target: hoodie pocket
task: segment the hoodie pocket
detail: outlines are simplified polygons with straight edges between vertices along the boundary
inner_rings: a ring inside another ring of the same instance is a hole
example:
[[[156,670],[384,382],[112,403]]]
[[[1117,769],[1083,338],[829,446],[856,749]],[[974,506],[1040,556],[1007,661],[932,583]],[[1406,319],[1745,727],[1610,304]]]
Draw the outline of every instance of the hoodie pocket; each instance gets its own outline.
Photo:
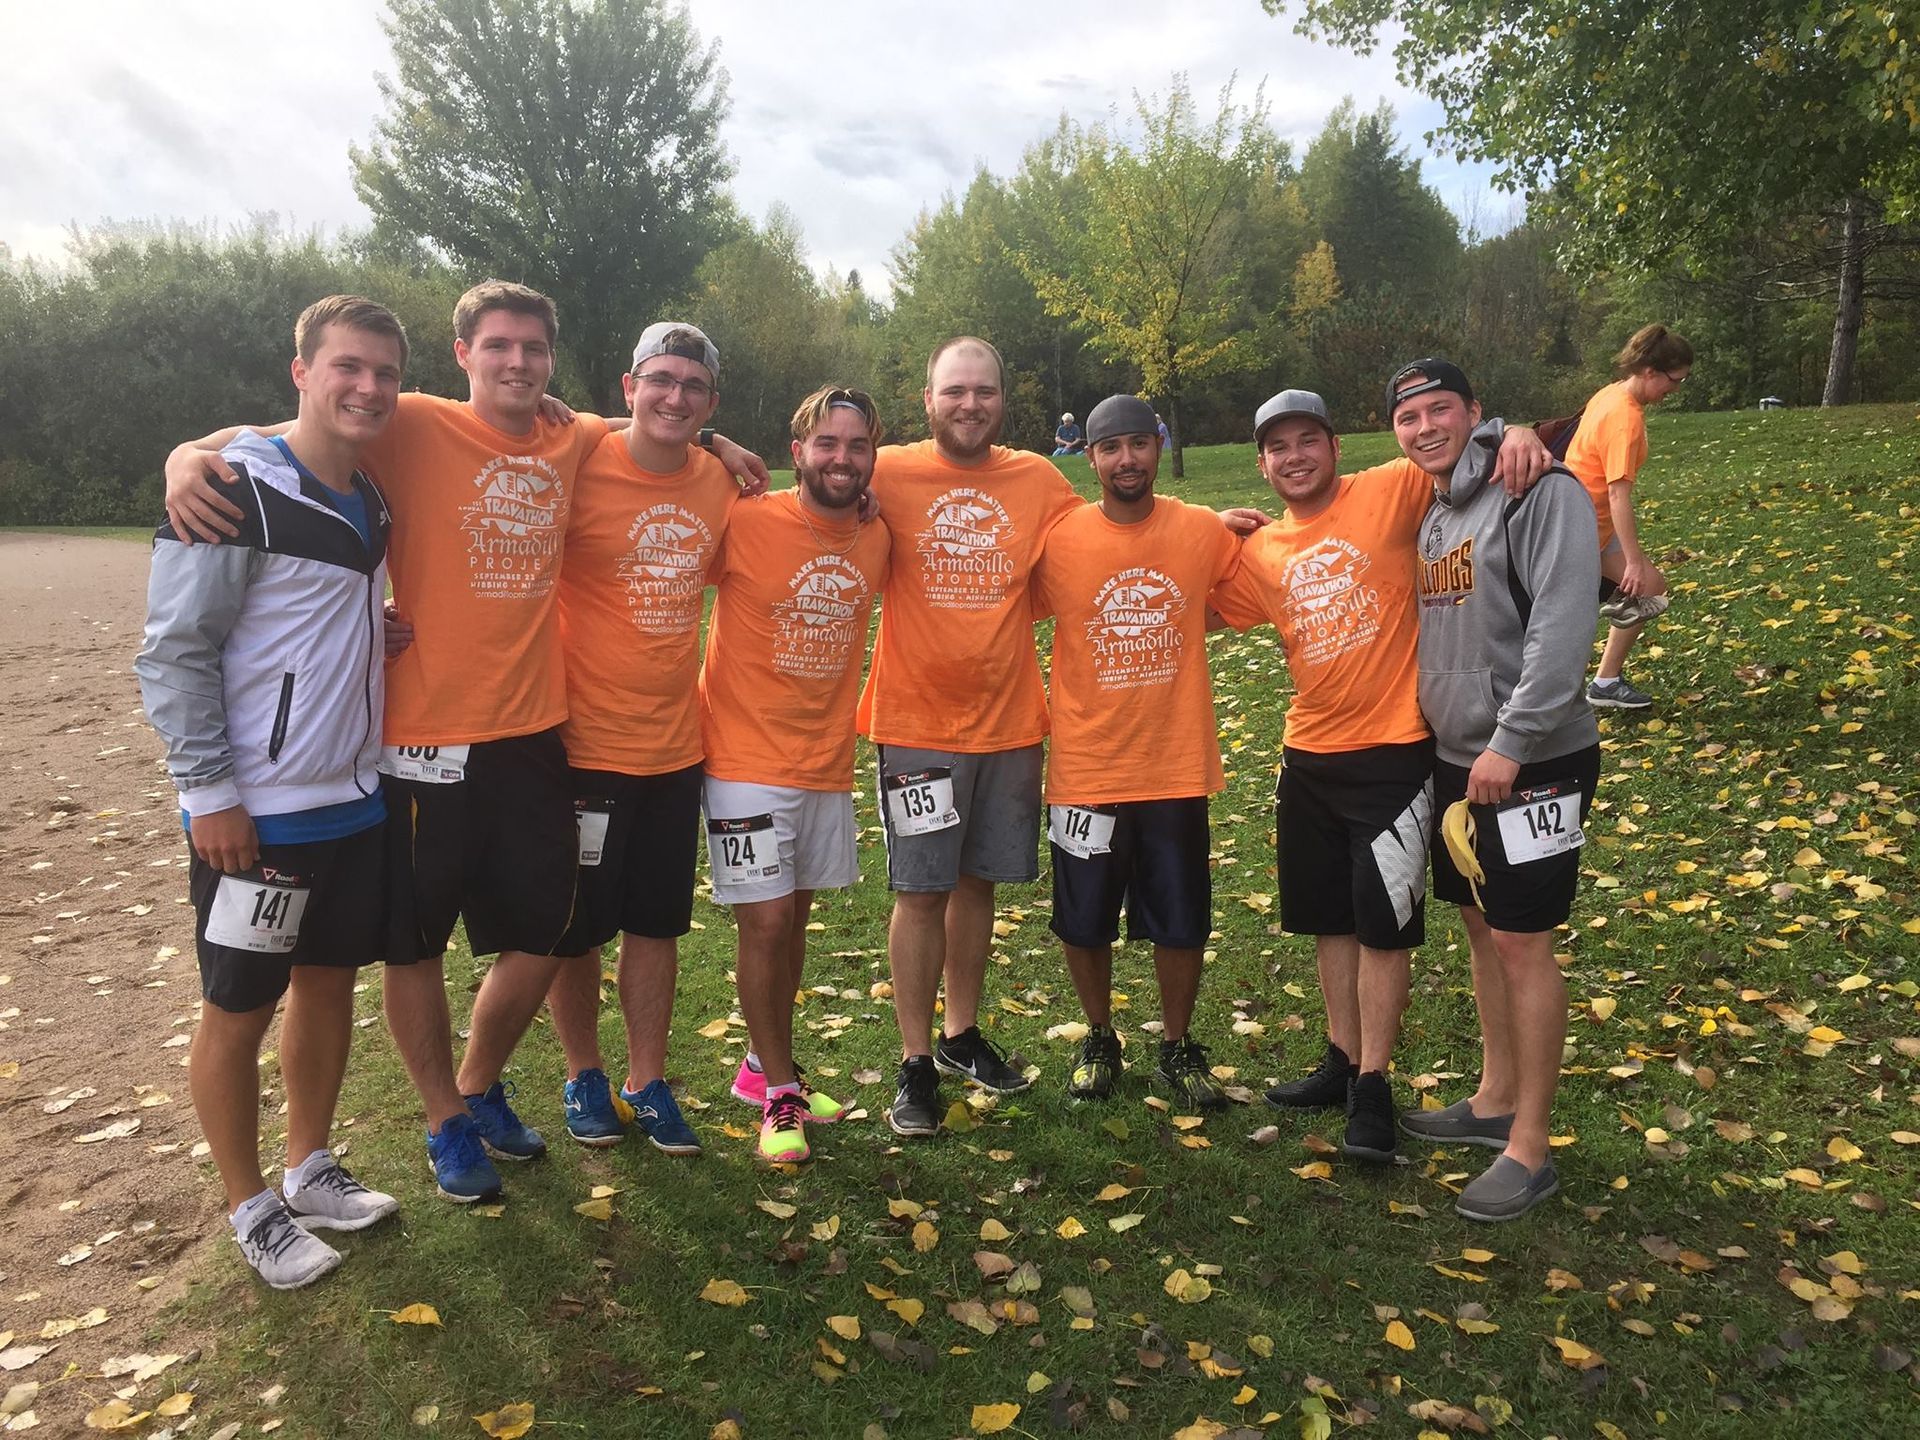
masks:
[[[1499,708],[1495,698],[1491,671],[1486,668],[1461,671],[1422,671],[1419,682],[1422,708],[1442,747],[1449,743],[1483,748],[1495,729]]]
[[[294,672],[285,672],[282,679],[277,707],[269,739],[268,754],[269,763],[277,763],[287,738],[295,688],[296,676]]]

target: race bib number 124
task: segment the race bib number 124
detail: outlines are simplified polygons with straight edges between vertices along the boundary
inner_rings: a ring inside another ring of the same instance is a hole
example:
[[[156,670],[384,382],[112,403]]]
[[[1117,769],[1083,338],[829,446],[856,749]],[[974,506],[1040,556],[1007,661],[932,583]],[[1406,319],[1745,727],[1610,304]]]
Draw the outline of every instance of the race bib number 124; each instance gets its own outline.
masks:
[[[707,824],[709,855],[713,877],[717,885],[746,883],[775,878],[781,873],[778,843],[771,814],[740,818],[709,818]]]

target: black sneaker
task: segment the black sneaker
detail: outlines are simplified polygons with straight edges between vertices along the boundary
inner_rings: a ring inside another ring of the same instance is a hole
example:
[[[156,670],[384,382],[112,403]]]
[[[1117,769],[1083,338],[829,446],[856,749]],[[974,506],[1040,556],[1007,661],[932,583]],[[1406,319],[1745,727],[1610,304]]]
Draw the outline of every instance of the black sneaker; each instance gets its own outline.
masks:
[[[1353,1084],[1347,1106],[1347,1123],[1341,1146],[1342,1153],[1360,1159],[1377,1162],[1391,1162],[1397,1154],[1396,1112],[1387,1078],[1380,1071],[1360,1073]]]
[[[1175,1105],[1184,1110],[1216,1111],[1225,1109],[1229,1102],[1222,1087],[1212,1074],[1206,1049],[1189,1037],[1174,1041],[1163,1041],[1160,1046],[1156,1077],[1171,1091]]]
[[[1018,1092],[1028,1088],[1031,1083],[1025,1075],[1008,1063],[1005,1052],[983,1036],[976,1025],[958,1035],[941,1037],[934,1047],[933,1063],[940,1072],[961,1077],[991,1092],[1002,1094]]]
[[[938,1101],[939,1076],[933,1059],[927,1056],[913,1056],[902,1062],[898,1073],[896,1095],[888,1114],[888,1124],[895,1134],[907,1137],[929,1137],[938,1133],[941,1117]]]
[[[1329,1041],[1325,1055],[1316,1070],[1303,1078],[1277,1085],[1265,1091],[1265,1099],[1276,1107],[1294,1109],[1346,1108],[1349,1088],[1358,1074],[1357,1066],[1339,1046]]]
[[[1083,1040],[1079,1058],[1071,1072],[1066,1089],[1069,1096],[1076,1100],[1102,1100],[1110,1098],[1124,1069],[1120,1039],[1115,1031],[1109,1027],[1092,1026]]]

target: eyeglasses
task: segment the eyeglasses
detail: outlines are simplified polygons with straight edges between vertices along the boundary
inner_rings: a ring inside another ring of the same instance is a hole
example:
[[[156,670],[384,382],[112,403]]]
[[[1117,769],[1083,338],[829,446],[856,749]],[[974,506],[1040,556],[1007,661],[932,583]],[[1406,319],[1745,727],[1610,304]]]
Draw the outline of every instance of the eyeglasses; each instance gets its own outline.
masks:
[[[645,373],[636,373],[632,376],[636,383],[655,393],[663,396],[670,393],[677,387],[685,398],[696,403],[703,402],[714,393],[714,387],[705,381],[698,379],[682,379],[664,372],[654,371]]]
[[[1665,378],[1672,384],[1676,386],[1684,384],[1689,377],[1690,372],[1684,371],[1676,375],[1670,372],[1662,372]]]

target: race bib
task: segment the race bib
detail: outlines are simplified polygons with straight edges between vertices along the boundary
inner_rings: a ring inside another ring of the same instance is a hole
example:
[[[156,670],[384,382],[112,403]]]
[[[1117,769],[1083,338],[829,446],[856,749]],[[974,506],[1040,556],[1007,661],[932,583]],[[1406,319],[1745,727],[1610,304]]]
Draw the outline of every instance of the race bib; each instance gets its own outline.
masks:
[[[1049,809],[1049,839],[1067,854],[1084,859],[1109,852],[1117,816],[1113,810],[1094,807],[1051,805]]]
[[[578,864],[582,867],[595,867],[601,864],[610,817],[608,810],[591,808],[589,801],[576,801],[576,817],[578,833]]]
[[[449,784],[463,781],[471,746],[466,744],[435,746],[383,746],[377,768],[381,773],[400,779],[432,784]]]
[[[775,878],[781,874],[779,851],[771,814],[736,819],[708,818],[707,825],[710,864],[716,885],[746,883]]]
[[[1570,780],[1518,789],[1496,810],[1503,846],[1508,862],[1516,865],[1557,855],[1583,847],[1585,838],[1580,823],[1581,793],[1576,783]]]
[[[959,825],[960,817],[955,806],[951,767],[936,767],[883,777],[882,782],[889,822],[895,834],[903,836],[922,835]]]
[[[265,954],[287,954],[295,948],[310,889],[294,877],[254,878],[229,874],[221,876],[204,930],[205,940],[225,947]]]

